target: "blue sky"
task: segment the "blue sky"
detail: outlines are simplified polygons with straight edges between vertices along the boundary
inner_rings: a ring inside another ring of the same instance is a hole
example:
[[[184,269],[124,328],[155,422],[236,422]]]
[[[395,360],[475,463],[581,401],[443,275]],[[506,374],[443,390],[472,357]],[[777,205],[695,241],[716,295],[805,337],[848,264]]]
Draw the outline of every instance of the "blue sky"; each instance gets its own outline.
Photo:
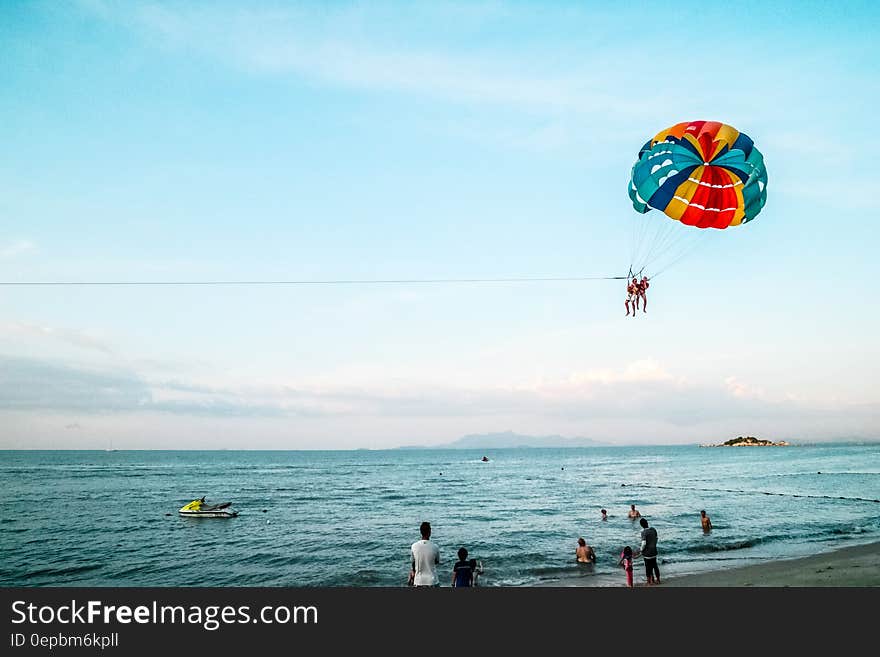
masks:
[[[625,189],[639,147],[657,131],[682,120],[711,119],[732,124],[752,137],[768,165],[768,204],[753,223],[708,236],[691,255],[653,281],[648,316],[624,318],[622,285],[613,281],[512,284],[276,287],[0,287],[0,447],[116,447],[346,448],[445,443],[467,433],[499,431],[590,437],[611,442],[705,442],[745,434],[794,439],[880,436],[878,313],[867,281],[876,277],[878,166],[870,144],[880,93],[880,60],[871,27],[880,16],[874,3],[737,3],[736,9],[689,3],[453,3],[182,3],[81,1],[77,2],[4,2],[0,12],[0,281],[291,280],[614,276],[627,273],[635,215]]]

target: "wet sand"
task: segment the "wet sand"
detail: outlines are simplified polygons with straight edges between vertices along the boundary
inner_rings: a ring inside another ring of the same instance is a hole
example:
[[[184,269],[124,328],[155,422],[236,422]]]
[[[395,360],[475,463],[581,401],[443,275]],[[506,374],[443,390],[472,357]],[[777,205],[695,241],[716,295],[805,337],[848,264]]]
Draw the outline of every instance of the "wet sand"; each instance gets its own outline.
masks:
[[[844,548],[834,551],[796,559],[775,561],[736,568],[668,578],[663,580],[662,587],[873,587],[880,586],[880,542],[866,545]]]

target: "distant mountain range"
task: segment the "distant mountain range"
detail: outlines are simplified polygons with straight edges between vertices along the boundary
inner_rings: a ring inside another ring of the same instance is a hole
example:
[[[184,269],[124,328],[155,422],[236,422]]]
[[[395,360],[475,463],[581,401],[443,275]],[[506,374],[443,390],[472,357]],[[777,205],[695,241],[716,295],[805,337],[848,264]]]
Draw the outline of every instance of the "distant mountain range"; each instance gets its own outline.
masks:
[[[450,443],[430,446],[430,448],[463,449],[483,449],[522,448],[591,447],[610,444],[583,437],[567,438],[559,435],[535,436],[519,434],[511,431],[493,433],[466,435]],[[403,448],[408,449],[426,448],[419,446],[409,446]]]

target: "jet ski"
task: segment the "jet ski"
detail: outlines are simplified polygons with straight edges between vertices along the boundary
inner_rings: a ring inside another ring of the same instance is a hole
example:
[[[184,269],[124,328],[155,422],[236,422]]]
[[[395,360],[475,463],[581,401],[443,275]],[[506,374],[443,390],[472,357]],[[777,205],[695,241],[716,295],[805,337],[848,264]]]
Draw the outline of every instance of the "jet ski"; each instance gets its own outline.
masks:
[[[237,516],[238,512],[230,508],[232,502],[227,502],[216,504],[207,504],[205,495],[202,498],[195,500],[180,508],[178,512],[180,516],[191,517],[218,518],[228,518]]]

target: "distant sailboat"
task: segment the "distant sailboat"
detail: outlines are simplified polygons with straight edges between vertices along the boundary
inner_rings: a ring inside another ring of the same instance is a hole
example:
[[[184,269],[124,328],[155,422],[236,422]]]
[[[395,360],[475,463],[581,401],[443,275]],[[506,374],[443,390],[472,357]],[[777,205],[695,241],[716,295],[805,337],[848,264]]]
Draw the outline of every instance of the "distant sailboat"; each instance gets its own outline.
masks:
[[[112,435],[109,440],[109,447],[104,450],[108,452],[114,452],[119,450],[113,448],[113,442]]]

